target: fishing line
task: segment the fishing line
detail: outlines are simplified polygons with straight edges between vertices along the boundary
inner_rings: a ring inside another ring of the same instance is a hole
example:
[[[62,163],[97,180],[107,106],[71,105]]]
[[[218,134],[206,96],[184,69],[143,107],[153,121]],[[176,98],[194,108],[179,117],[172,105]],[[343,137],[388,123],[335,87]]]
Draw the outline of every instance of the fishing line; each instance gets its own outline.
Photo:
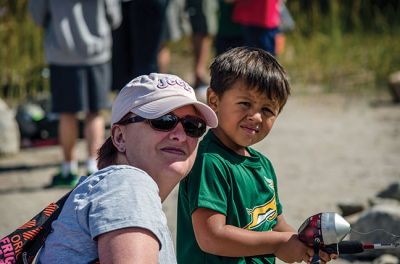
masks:
[[[353,232],[362,235],[366,235],[371,234],[377,232],[382,232],[388,235],[392,238],[392,242],[396,243],[396,244],[400,243],[400,235],[397,235],[388,231],[384,229],[375,229],[367,232],[363,232],[352,229],[351,228],[351,232]]]

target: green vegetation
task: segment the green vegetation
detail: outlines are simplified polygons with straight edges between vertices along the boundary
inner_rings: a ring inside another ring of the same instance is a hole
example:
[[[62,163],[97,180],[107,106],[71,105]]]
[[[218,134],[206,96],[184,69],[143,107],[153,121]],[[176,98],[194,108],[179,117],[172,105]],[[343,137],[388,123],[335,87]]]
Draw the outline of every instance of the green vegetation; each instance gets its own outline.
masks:
[[[286,41],[286,50],[280,59],[282,63],[286,68],[290,75],[293,82],[306,85],[317,85],[322,86],[323,90],[329,92],[333,91],[338,92],[355,92],[367,89],[374,91],[385,88],[387,76],[392,72],[400,69],[400,37],[392,35],[371,33],[367,34],[354,33],[341,35],[340,41],[335,42],[330,37],[325,34],[320,33],[307,38],[298,34],[289,35]]]
[[[285,51],[279,58],[290,74],[293,83],[299,84],[303,92],[307,92],[312,87],[322,87],[323,92],[350,92],[377,91],[386,89],[385,85],[387,77],[391,72],[400,70],[400,6],[400,1],[394,0],[289,0],[287,4],[296,22],[295,30],[287,34]],[[27,11],[27,0],[10,1],[6,0],[0,0],[0,42],[3,46],[0,50],[0,97],[5,98],[9,101],[19,100],[48,91],[48,81],[46,77],[45,64],[43,53],[42,32],[32,21]],[[173,56],[187,58],[189,41],[186,39],[173,46]]]
[[[43,78],[45,62],[43,54],[42,33],[40,29],[34,25],[27,11],[27,0],[21,0],[13,1],[5,0],[0,0],[0,41],[1,45],[0,52],[0,97],[10,100],[15,100],[24,98],[27,96],[33,96],[38,93],[48,90],[47,78]]]
[[[291,11],[296,22],[296,27],[294,31],[287,34],[286,49],[280,59],[290,74],[293,82],[302,84],[306,87],[317,85],[327,92],[339,92],[354,93],[366,91],[380,92],[383,88],[386,92],[386,83],[387,77],[391,72],[400,70],[400,19],[400,1],[390,1],[356,0],[349,1],[343,0],[331,0],[321,1],[304,0],[300,1],[288,1],[288,6]]]

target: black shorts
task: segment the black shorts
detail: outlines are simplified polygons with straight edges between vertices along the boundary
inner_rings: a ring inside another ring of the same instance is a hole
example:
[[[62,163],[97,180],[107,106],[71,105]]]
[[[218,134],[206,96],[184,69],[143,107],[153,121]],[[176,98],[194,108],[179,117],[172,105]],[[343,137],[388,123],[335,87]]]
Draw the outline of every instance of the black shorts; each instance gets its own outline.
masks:
[[[109,94],[111,86],[111,64],[109,63],[86,66],[68,66],[50,65],[50,84],[52,104],[52,112],[57,113],[66,113],[89,112],[94,113],[106,108],[110,107],[109,100]]]
[[[186,7],[193,33],[201,33],[213,36],[216,34],[217,28],[217,24],[218,0],[186,0]]]

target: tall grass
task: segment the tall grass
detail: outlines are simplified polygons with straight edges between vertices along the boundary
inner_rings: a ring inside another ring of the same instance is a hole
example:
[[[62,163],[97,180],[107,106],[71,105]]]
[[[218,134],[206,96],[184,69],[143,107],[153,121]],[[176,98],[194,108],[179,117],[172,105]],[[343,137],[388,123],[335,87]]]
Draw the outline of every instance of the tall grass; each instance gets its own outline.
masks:
[[[372,33],[368,34],[347,34],[341,35],[340,41],[334,41],[330,36],[320,33],[315,34],[311,37],[307,37],[297,34],[288,35],[286,43],[286,50],[280,58],[281,62],[287,69],[293,81],[297,83],[304,84],[304,86],[317,84],[327,91],[354,92],[358,91],[386,89],[385,85],[387,77],[391,72],[400,70],[400,40],[399,36]]]
[[[21,0],[13,1],[5,0],[0,0],[0,41],[1,45],[0,52],[0,97],[10,100],[14,100],[24,98],[28,96],[33,96],[39,92],[48,90],[47,80],[41,75],[45,65],[43,54],[42,31],[34,25],[27,11],[27,0]]]
[[[287,34],[286,51],[280,58],[294,81],[304,85],[304,91],[315,83],[325,91],[356,92],[387,90],[385,86],[387,77],[391,72],[400,70],[400,19],[400,3],[393,1],[354,0],[308,1],[288,1],[289,7],[293,14],[297,26],[295,30]]]

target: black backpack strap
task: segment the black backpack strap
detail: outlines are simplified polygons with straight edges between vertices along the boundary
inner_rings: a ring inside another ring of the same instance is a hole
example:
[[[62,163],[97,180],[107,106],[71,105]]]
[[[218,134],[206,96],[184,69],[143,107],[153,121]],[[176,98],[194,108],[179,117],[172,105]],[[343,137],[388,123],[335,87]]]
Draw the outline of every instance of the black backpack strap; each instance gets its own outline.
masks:
[[[0,250],[0,263],[15,263],[17,264],[22,263],[24,264],[31,263],[34,259],[37,253],[43,245],[48,235],[51,231],[52,222],[57,219],[65,202],[73,190],[71,190],[56,202],[51,203],[36,215],[29,221],[15,230],[7,236],[1,239],[0,240],[0,246],[5,246],[10,249],[8,253]]]

